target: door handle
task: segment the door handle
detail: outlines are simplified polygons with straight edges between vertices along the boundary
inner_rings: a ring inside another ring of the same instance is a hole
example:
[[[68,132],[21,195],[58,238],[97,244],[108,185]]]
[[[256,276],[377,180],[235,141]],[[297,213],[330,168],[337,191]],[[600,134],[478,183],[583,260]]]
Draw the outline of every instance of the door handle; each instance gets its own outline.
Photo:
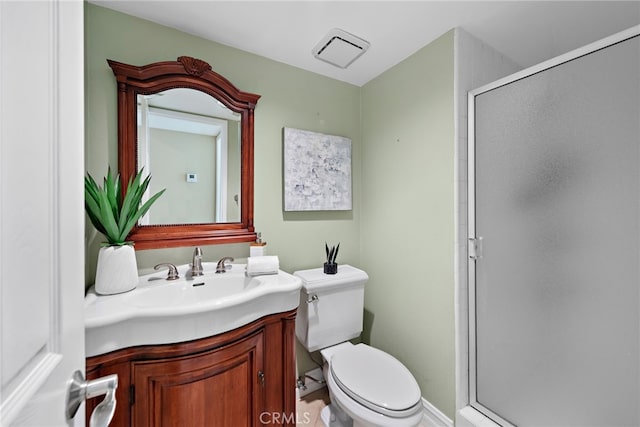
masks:
[[[106,395],[102,401],[94,410],[90,418],[89,427],[107,427],[112,419],[115,412],[116,404],[115,392],[118,385],[118,378],[117,374],[110,375],[89,381],[86,381],[82,373],[79,370],[74,372],[68,389],[66,413],[69,420],[75,416],[79,407],[84,400],[102,395]]]

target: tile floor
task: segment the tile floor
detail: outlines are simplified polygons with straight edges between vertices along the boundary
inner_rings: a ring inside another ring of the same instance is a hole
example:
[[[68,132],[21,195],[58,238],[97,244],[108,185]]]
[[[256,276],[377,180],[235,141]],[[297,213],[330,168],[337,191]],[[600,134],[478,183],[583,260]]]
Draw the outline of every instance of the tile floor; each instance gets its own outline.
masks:
[[[320,413],[323,407],[330,403],[328,391],[325,387],[300,398],[296,403],[297,419],[297,427],[324,427],[320,417]],[[431,427],[423,420],[419,427]]]
[[[325,387],[302,397],[296,402],[297,422],[297,426],[304,427],[324,427],[320,417],[320,412],[330,401],[328,391]]]

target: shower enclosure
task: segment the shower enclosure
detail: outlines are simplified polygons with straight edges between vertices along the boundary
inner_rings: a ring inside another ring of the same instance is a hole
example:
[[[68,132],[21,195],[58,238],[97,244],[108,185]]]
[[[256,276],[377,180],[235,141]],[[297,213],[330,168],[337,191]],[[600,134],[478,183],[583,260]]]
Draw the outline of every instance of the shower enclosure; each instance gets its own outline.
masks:
[[[636,28],[479,89],[469,94],[469,335],[470,405],[500,425],[537,426],[640,426],[640,38]]]

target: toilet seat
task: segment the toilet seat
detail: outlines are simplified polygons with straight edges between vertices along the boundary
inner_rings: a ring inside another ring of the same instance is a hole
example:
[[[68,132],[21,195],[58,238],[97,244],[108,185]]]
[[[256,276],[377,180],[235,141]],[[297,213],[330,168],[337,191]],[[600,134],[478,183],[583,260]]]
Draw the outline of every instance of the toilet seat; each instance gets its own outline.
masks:
[[[421,392],[415,379],[408,369],[400,362],[392,356],[378,349],[362,344],[342,348],[334,354],[330,363],[330,373],[337,386],[352,399],[371,410],[390,417],[398,418],[410,416],[421,409]]]

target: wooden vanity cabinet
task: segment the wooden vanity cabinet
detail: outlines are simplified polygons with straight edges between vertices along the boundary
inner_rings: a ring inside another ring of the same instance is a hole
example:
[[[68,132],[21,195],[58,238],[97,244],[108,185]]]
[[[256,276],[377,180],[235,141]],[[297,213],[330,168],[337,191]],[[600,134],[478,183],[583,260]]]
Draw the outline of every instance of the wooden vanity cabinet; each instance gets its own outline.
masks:
[[[86,377],[92,379],[114,373],[118,374],[117,404],[112,426],[145,426],[234,427],[272,425],[294,426],[295,422],[295,310],[267,316],[240,328],[215,336],[183,343],[135,347],[87,358]],[[87,421],[93,409],[101,401],[101,397],[87,401]]]

